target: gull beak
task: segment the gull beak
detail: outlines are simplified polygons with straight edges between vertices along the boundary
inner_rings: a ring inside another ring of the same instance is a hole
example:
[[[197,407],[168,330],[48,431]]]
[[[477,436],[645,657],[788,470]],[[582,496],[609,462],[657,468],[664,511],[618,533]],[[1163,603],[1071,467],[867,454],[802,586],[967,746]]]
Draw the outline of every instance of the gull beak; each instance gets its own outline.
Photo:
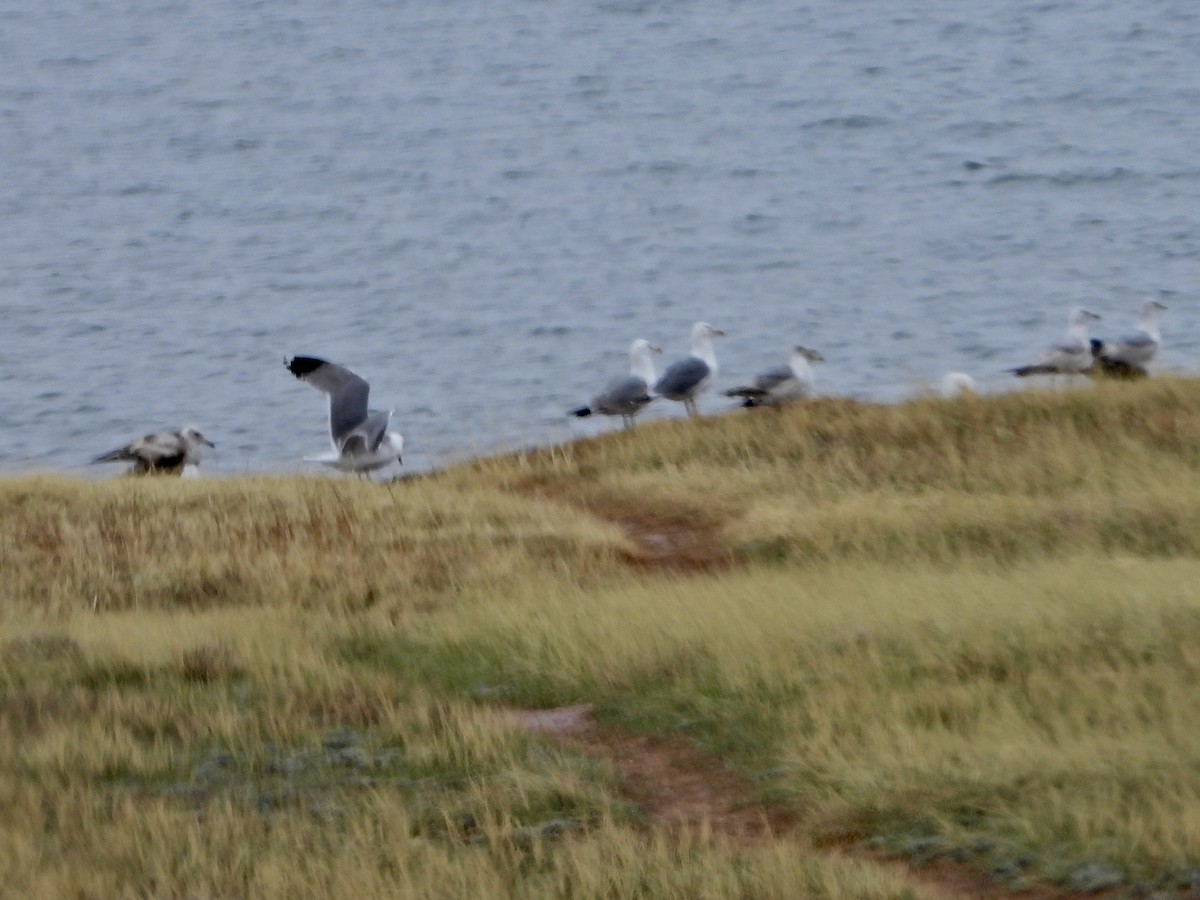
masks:
[[[724,336],[727,334],[724,330],[716,328],[711,329],[711,336]]]
[[[651,352],[660,354],[663,352],[662,347],[658,345],[650,344],[648,348]]]
[[[202,437],[201,442],[211,448],[215,448],[215,443],[207,439]]]

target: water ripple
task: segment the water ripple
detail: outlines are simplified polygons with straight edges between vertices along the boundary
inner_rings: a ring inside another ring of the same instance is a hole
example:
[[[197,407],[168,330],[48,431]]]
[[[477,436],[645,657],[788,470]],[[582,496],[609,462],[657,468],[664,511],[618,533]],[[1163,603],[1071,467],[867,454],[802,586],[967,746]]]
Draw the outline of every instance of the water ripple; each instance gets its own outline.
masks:
[[[290,469],[327,444],[322,399],[287,375],[280,360],[298,352],[324,355],[360,370],[413,444],[412,466],[596,432],[611,422],[568,422],[565,413],[626,367],[629,341],[639,335],[663,344],[668,360],[687,352],[690,323],[703,318],[730,332],[718,348],[724,380],[748,377],[801,341],[824,352],[823,391],[893,401],[951,369],[968,371],[988,390],[1008,387],[1004,371],[1061,334],[1066,309],[1085,298],[1115,328],[1128,327],[1141,294],[1171,290],[1161,366],[1192,370],[1200,338],[1190,298],[1200,274],[1197,90],[1191,85],[1200,18],[1177,3],[1139,6],[1136,27],[1119,3],[1020,6],[984,0],[967,17],[949,7],[921,6],[895,17],[841,2],[700,5],[671,0],[600,0],[565,12],[551,3],[508,8],[471,0],[450,7],[344,0],[335,15],[320,4],[216,0],[211,4],[137,4],[109,9],[27,3],[0,36],[5,152],[0,160],[0,301],[7,340],[0,340],[0,469],[51,465],[74,471],[90,455],[152,428],[198,421],[223,445],[210,464],[214,473]],[[726,408],[715,394],[701,401],[709,413]],[[646,417],[678,415],[665,403]]]

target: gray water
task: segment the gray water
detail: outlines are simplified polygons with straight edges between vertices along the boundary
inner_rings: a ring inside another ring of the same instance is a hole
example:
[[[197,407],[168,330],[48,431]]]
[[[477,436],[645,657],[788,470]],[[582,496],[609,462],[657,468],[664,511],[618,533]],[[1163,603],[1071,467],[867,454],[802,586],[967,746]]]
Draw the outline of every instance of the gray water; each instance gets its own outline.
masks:
[[[957,368],[996,388],[1065,330],[1067,308],[1082,301],[1104,316],[1101,331],[1127,331],[1144,296],[1166,301],[1159,369],[1192,370],[1200,334],[1193,292],[1200,273],[1200,9],[1194,0],[1052,2],[654,2],[295,0],[72,0],[0,10],[0,469],[69,469],[141,432],[195,421],[220,445],[204,469],[227,473],[299,469],[301,456],[327,450],[324,399],[285,372],[284,356],[317,354],[349,365],[372,382],[374,406],[393,407],[411,468],[594,432],[614,424],[564,417],[627,364],[627,345],[639,335],[665,345],[664,362],[687,353],[690,323],[702,318],[729,332],[717,347],[723,388],[783,359],[792,342],[822,350],[821,391],[891,402]],[[714,393],[700,404],[710,414],[732,405]],[[683,414],[662,400],[647,417]]]

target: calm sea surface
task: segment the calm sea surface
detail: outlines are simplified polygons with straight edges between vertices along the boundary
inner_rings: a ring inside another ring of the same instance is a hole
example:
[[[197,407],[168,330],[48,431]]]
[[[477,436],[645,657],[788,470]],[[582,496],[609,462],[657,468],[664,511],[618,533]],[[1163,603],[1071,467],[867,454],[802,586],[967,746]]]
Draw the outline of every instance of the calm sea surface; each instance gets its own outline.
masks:
[[[1064,331],[1068,307],[1081,302],[1104,316],[1100,331],[1127,331],[1143,296],[1166,301],[1159,370],[1194,370],[1200,349],[1200,7],[1194,0],[903,2],[556,2],[328,0],[68,0],[10,5],[0,13],[0,470],[54,469],[82,473],[88,458],[147,430],[196,422],[220,445],[204,469],[224,473],[301,469],[300,457],[327,449],[324,399],[285,372],[283,357],[305,352],[345,363],[371,380],[374,406],[393,407],[411,468],[613,428],[613,424],[563,416],[626,366],[632,337],[663,343],[666,361],[687,353],[690,323],[702,318],[729,332],[717,348],[725,387],[783,359],[794,341],[823,351],[822,391],[894,401],[959,368],[993,389]],[[715,414],[731,403],[708,395],[701,408]],[[683,414],[664,400],[647,417]]]

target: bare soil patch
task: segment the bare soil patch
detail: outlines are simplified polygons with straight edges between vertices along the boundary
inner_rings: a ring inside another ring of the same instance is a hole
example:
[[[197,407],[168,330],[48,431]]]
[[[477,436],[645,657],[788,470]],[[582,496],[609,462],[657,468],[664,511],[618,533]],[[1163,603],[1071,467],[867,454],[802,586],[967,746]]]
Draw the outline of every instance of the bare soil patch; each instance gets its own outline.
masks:
[[[529,483],[516,486],[517,490],[577,508],[596,518],[615,524],[628,536],[635,548],[624,556],[629,565],[647,571],[668,574],[703,574],[731,568],[743,563],[744,559],[724,539],[721,520],[688,510],[650,507],[644,502],[628,502],[617,499],[580,496],[556,486]]]
[[[601,510],[591,508],[591,512],[618,525],[635,544],[636,550],[625,557],[628,563],[644,570],[678,574],[707,573],[735,567],[741,560],[723,542],[717,529],[682,520],[642,513],[634,514],[627,510],[618,515],[609,517]]]

